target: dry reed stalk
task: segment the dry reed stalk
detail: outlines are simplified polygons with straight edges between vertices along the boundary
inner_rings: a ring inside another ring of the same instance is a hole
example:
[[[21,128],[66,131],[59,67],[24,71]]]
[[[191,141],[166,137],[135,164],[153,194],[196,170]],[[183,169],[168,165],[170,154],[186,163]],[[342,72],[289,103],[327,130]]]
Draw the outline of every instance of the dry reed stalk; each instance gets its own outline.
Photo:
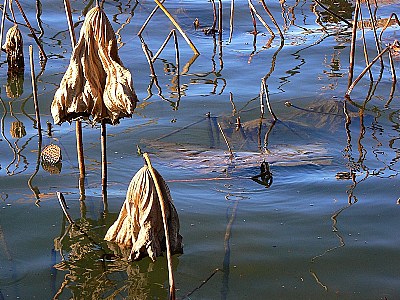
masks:
[[[101,120],[101,151],[102,155],[101,157],[102,171],[101,175],[102,187],[102,194],[104,209],[104,211],[107,211],[108,206],[107,197],[107,167],[106,142],[106,124],[105,120]]]
[[[352,26],[351,22],[350,22],[344,18],[337,14],[333,11],[328,8],[324,5],[318,0],[314,0],[318,5],[331,14],[340,20],[345,23],[349,26]],[[262,1],[264,0],[260,0]]]
[[[178,30],[184,38],[193,51],[195,53],[199,55],[200,54],[199,52],[188,36],[186,34],[180,26],[168,11],[159,0],[154,0],[156,3],[170,20],[173,24]]]
[[[174,43],[175,47],[175,57],[176,67],[176,71],[177,85],[176,83],[178,94],[178,99],[182,98],[181,97],[180,82],[180,61],[179,48],[177,35],[175,30],[173,30]]]
[[[399,25],[400,27],[400,22],[396,14],[394,13],[392,13],[389,18],[388,18],[386,23],[384,27],[382,29],[379,36],[379,41],[382,42],[382,36],[384,32],[389,26],[391,24],[392,18],[394,18],[398,26]]]
[[[367,71],[371,68],[373,64],[389,50],[390,50],[390,47],[387,47],[379,53],[364,69],[360,74],[349,86],[345,94],[345,97],[349,97],[352,91],[356,84],[360,81]]]
[[[366,3],[367,3],[367,7],[369,12],[372,26],[373,30],[374,37],[377,51],[377,53],[380,53],[381,51],[381,46],[379,42],[379,39],[377,35],[377,31],[375,23],[376,23],[376,19],[372,12],[371,6],[369,0],[367,0]],[[383,60],[382,58],[380,59],[381,67],[383,70]]]
[[[144,153],[143,156],[146,162],[150,172],[155,185],[158,197],[161,210],[164,228],[165,240],[166,240],[167,256],[168,266],[169,280],[170,290],[169,299],[175,300],[175,284],[173,270],[171,254],[171,241],[170,241],[168,224],[167,215],[167,209],[165,204],[165,200],[163,196],[163,192],[158,181],[158,177],[155,171],[152,166],[150,159],[147,153]]]
[[[26,16],[21,5],[20,6],[19,0],[12,0],[15,1],[20,11],[22,16],[34,39],[44,60],[46,63],[47,59],[47,56],[38,38],[37,37],[35,32],[29,22],[29,21]]]
[[[149,22],[150,20],[156,12],[158,10],[159,6],[155,6],[155,8],[153,10],[149,15],[146,20],[137,34],[139,36],[141,36],[142,33]],[[160,3],[164,3],[165,0],[161,0]]]
[[[37,125],[38,133],[40,139],[42,138],[41,125],[39,108],[37,96],[37,88],[35,74],[33,56],[33,48],[31,44],[29,47],[30,66],[31,68],[32,90],[33,88],[33,99],[35,110],[36,121]]]
[[[171,37],[172,37],[174,30],[172,29],[166,38],[163,43],[160,47],[158,51],[153,56],[151,59],[152,63],[156,62],[155,61],[164,49],[166,46]]]
[[[367,66],[369,63],[369,59],[368,54],[367,43],[365,35],[365,31],[363,19],[362,10],[360,9],[359,13],[359,17],[361,21],[361,27],[363,44],[364,58]],[[369,68],[369,73],[371,83],[373,80],[373,76],[371,71]]]
[[[348,84],[348,88],[349,88],[353,80],[354,67],[355,49],[356,45],[357,27],[358,20],[360,8],[360,0],[356,0],[355,9],[354,8],[353,25],[352,32],[351,45],[350,52],[349,65]]]

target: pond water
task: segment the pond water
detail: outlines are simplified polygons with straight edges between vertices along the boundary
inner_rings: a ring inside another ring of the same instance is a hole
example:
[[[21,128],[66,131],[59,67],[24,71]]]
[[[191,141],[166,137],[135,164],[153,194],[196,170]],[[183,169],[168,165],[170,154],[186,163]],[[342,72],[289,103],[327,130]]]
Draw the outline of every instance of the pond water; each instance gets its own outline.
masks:
[[[247,1],[235,1],[233,31],[230,26],[231,1],[223,1],[223,34],[207,35],[201,30],[213,25],[212,3],[205,1],[166,1],[165,5],[201,53],[197,58],[179,33],[179,81],[177,75],[174,44],[171,40],[154,64],[159,86],[154,83],[137,33],[155,6],[154,1],[105,1],[104,9],[118,37],[119,53],[124,65],[132,72],[135,90],[140,101],[132,118],[107,127],[108,185],[108,208],[104,206],[101,190],[101,165],[100,126],[83,122],[83,135],[86,169],[84,201],[80,201],[79,178],[74,123],[54,126],[51,136],[46,133],[46,122],[53,123],[50,107],[55,92],[68,65],[72,49],[62,1],[20,1],[49,58],[41,74],[38,49],[16,5],[14,11],[24,38],[25,70],[23,89],[18,95],[8,93],[6,54],[1,55],[0,80],[1,91],[0,184],[0,299],[166,299],[168,295],[168,271],[165,256],[153,263],[149,258],[136,262],[103,259],[113,252],[103,240],[106,231],[117,218],[131,178],[143,166],[143,159],[137,155],[137,145],[150,154],[153,165],[166,180],[179,215],[185,253],[172,257],[178,298],[197,299],[400,299],[399,249],[400,201],[399,172],[400,142],[400,86],[392,83],[388,55],[383,56],[384,69],[379,79],[380,62],[371,68],[374,79],[371,85],[368,74],[353,88],[350,101],[344,98],[348,85],[351,27],[331,15],[312,1],[265,1],[283,33],[283,41],[260,3],[253,1],[255,8],[275,33],[274,39],[257,18],[257,35],[252,34],[253,24]],[[159,9],[141,35],[149,49],[155,53],[174,26]],[[38,144],[28,53],[28,45],[33,45],[38,86],[38,97],[43,133],[42,145]],[[41,167],[37,149],[49,144],[59,145],[63,156],[61,172]],[[86,12],[94,1],[71,1],[77,36]],[[260,89],[262,78],[266,79],[271,107],[278,119],[275,123],[267,108],[262,119],[260,111]],[[340,0],[332,6],[329,1],[320,1],[351,22],[355,3]],[[365,67],[362,33],[359,28],[356,41],[354,79]],[[69,213],[83,231],[69,227],[57,200],[56,191],[63,192],[69,207]],[[384,19],[400,9],[399,1],[378,1],[377,17]],[[259,174],[262,161],[268,162],[272,177],[264,186],[250,178]],[[377,55],[373,31],[367,25],[364,33],[370,61]],[[393,24],[384,31],[382,38],[384,46],[399,38],[399,27]],[[370,17],[364,3],[361,10],[365,20]],[[399,58],[394,54],[394,66],[398,74]],[[196,17],[201,25],[197,31],[192,24]],[[10,19],[5,22],[6,29],[12,26]]]

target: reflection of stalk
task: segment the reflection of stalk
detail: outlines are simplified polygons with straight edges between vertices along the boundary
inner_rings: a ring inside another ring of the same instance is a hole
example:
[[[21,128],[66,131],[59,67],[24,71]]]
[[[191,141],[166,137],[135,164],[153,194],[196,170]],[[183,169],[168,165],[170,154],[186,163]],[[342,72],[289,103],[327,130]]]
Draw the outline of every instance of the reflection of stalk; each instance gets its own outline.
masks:
[[[16,151],[9,140],[8,139],[5,134],[5,129],[4,131],[5,125],[5,118],[7,114],[7,109],[5,104],[2,98],[0,96],[0,100],[2,104],[4,112],[2,117],[1,120],[1,133],[3,138],[8,144],[12,152],[14,157],[10,164],[6,167],[7,173],[8,175],[9,173],[9,168],[14,161],[15,161],[17,153],[16,152]]]
[[[47,57],[43,49],[42,45],[36,35],[35,32],[31,26],[23,10],[21,4],[20,6],[19,0],[13,0],[17,5],[20,11],[22,16],[24,19],[27,26],[31,32],[32,36],[37,44],[38,47],[43,58],[45,62],[47,61]]]
[[[229,281],[230,265],[230,241],[233,223],[234,223],[236,217],[237,209],[239,202],[240,198],[238,197],[234,203],[233,206],[230,218],[229,219],[226,229],[224,240],[224,249],[225,255],[224,253],[223,268],[223,282],[221,292],[221,297],[222,299],[226,299],[228,294],[229,287],[228,286]]]
[[[234,27],[234,0],[231,0],[230,15],[230,28],[229,41],[228,40],[229,44],[232,40],[233,31]]]

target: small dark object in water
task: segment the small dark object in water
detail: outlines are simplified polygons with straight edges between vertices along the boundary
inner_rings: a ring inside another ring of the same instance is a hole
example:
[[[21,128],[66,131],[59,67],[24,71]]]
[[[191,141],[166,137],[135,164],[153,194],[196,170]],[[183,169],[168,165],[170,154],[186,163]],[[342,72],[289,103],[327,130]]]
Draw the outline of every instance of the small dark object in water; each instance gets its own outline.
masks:
[[[273,179],[272,172],[271,174],[268,162],[264,161],[261,164],[260,169],[261,173],[258,175],[251,177],[252,180],[260,184],[266,186],[264,187],[268,188],[272,185]]]
[[[195,30],[197,30],[199,28],[200,24],[199,20],[197,19],[199,18],[196,18],[193,23]]]

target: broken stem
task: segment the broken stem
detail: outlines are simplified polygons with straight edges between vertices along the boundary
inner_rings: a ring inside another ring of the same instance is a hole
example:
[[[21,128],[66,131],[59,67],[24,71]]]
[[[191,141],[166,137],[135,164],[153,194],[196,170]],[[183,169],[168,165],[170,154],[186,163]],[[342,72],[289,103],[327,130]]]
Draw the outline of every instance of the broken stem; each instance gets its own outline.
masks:
[[[160,6],[155,6],[155,7],[146,20],[137,34],[139,36],[141,35],[148,23],[158,9],[159,7]],[[162,3],[166,0],[161,0],[160,3]]]
[[[166,209],[163,194],[158,181],[157,176],[151,164],[150,158],[147,153],[142,153],[145,160],[154,182],[160,204],[163,220],[164,229],[166,242],[167,254],[168,267],[169,277],[170,292],[169,299],[175,300],[175,286],[173,270],[172,265],[171,250],[169,234],[168,225],[166,214]]]
[[[195,46],[190,39],[185,33],[178,23],[175,20],[165,7],[163,5],[160,1],[156,0],[154,0],[156,3],[166,15],[178,30],[184,38],[194,52],[194,53],[199,54],[200,54],[198,50],[197,50]]]

